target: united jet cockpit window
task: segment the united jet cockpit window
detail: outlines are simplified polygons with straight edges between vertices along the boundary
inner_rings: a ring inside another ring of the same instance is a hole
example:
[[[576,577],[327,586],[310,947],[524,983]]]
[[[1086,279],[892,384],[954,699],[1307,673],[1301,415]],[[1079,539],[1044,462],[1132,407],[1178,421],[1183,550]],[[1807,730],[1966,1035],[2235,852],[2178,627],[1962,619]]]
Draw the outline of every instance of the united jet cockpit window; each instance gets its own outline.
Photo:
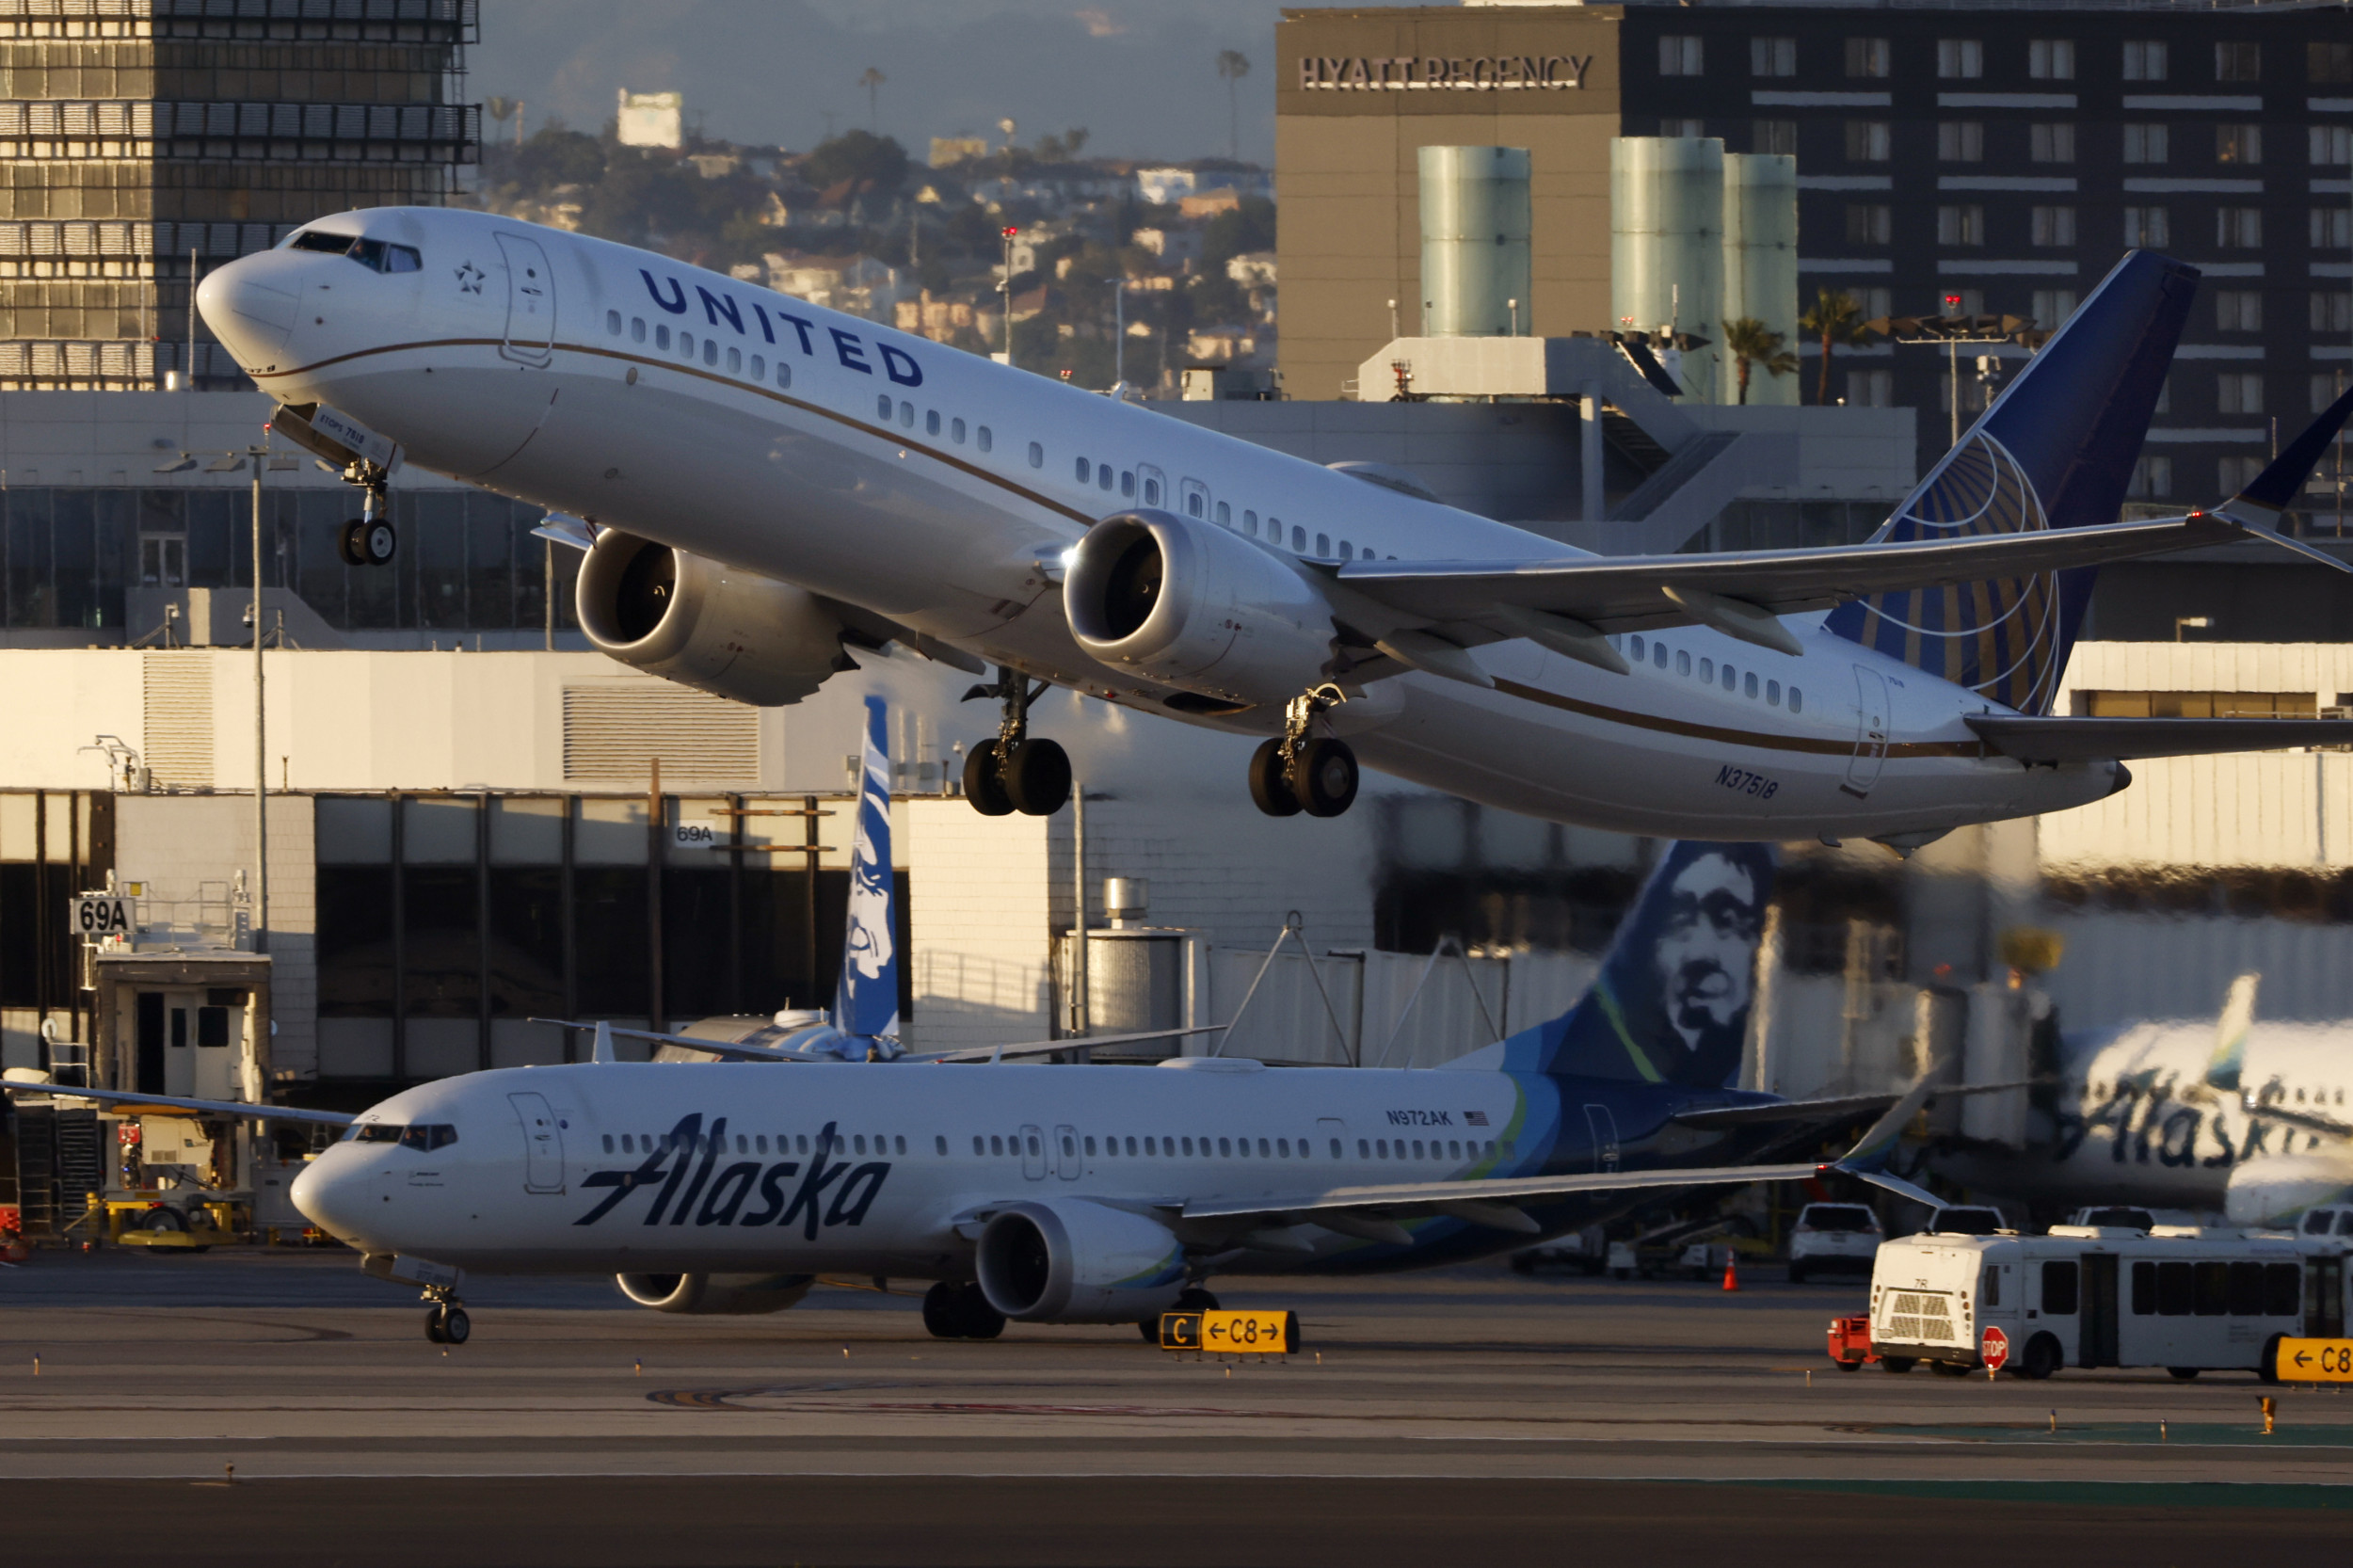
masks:
[[[352,236],[321,230],[307,230],[293,235],[287,243],[287,248],[344,255],[378,273],[408,273],[421,270],[421,255],[414,248],[360,236]]]

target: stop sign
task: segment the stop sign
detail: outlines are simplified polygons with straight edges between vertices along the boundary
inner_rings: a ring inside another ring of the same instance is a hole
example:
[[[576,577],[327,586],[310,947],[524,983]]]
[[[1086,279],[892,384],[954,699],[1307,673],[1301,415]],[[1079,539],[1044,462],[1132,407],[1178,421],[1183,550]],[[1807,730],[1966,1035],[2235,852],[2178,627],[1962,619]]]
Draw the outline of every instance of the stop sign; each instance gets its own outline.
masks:
[[[2006,1363],[2009,1349],[2007,1334],[2000,1327],[1989,1327],[1984,1331],[1981,1340],[1981,1356],[1984,1366],[1998,1371]]]

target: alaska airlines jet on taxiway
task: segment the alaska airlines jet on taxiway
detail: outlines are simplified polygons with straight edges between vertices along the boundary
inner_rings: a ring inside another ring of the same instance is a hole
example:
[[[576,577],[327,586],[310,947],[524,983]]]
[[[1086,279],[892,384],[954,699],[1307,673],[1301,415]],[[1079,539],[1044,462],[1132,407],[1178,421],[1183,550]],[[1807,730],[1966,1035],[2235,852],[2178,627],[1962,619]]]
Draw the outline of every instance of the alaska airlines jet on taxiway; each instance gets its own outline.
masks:
[[[378,503],[391,468],[407,461],[552,508],[551,531],[586,548],[578,614],[592,641],[622,662],[748,703],[792,702],[848,664],[842,646],[896,641],[972,671],[1000,665],[1000,741],[972,752],[967,793],[983,811],[1052,811],[1067,797],[1067,759],[1026,728],[1033,678],[1179,720],[1267,737],[1251,764],[1251,792],[1267,812],[1337,815],[1356,793],[1358,751],[1376,769],[1514,811],[1640,834],[1746,840],[1869,835],[1906,850],[1963,824],[2063,809],[2124,787],[2123,759],[2353,741],[2353,724],[2318,720],[2082,719],[2051,713],[2098,564],[2254,536],[2304,551],[2276,524],[2353,400],[2340,403],[2239,496],[2213,511],[2140,523],[2115,520],[2197,284],[2194,268],[2150,252],[2130,253],[1865,546],[1612,559],[641,250],[477,213],[385,207],[325,217],[203,280],[204,319],[281,408],[274,428],[338,462],[372,500],[344,544],[353,561],[388,560],[396,541]]]
[[[734,1061],[621,1063],[602,1024],[590,1063],[476,1072],[410,1088],[359,1115],[14,1083],[8,1089],[345,1127],[294,1183],[293,1200],[312,1221],[360,1249],[371,1272],[425,1288],[429,1336],[461,1342],[471,1330],[456,1295],[460,1272],[614,1273],[630,1299],[663,1311],[709,1314],[778,1311],[796,1303],[821,1273],[932,1280],[923,1320],[941,1337],[994,1337],[1006,1321],[1142,1323],[1180,1302],[1214,1305],[1203,1286],[1213,1274],[1393,1271],[1472,1259],[1609,1219],[1662,1190],[1813,1177],[1838,1169],[1930,1204],[1933,1200],[1882,1169],[1899,1130],[1930,1092],[1795,1103],[1722,1087],[1738,1068],[1772,860],[1761,845],[1676,842],[1651,873],[1588,996],[1569,1014],[1431,1070],[1288,1067],[1210,1054],[1147,1066],[1000,1064],[959,1068],[904,1049],[897,1037],[898,957],[890,946],[886,728],[872,699],[842,977],[830,1027],[742,1037],[649,1036]],[[1829,1127],[1879,1110],[1885,1113],[1844,1160],[1740,1164],[1817,1141]],[[1005,1048],[1006,1056],[1117,1043],[1092,1037]]]

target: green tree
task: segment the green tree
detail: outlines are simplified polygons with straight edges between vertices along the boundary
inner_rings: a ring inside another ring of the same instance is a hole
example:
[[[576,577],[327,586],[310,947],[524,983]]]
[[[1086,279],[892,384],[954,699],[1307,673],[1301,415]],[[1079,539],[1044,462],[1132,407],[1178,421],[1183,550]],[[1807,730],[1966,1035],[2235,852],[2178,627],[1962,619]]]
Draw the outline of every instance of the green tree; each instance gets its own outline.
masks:
[[[1276,210],[1274,202],[1259,198],[1244,198],[1237,208],[1216,215],[1204,229],[1201,265],[1203,273],[1224,276],[1225,263],[1235,255],[1275,248],[1276,237]]]
[[[559,122],[548,125],[514,149],[510,162],[513,177],[519,184],[540,191],[566,184],[594,184],[604,177],[607,165],[606,150],[597,138],[565,128]]]
[[[805,180],[821,190],[847,180],[871,181],[873,193],[886,196],[896,191],[904,180],[910,164],[906,152],[893,137],[876,136],[865,130],[855,129],[821,143],[807,155],[800,168]]]
[[[1868,335],[1863,325],[1861,305],[1844,290],[1818,289],[1817,302],[1799,318],[1800,328],[1817,339],[1822,350],[1817,399],[1817,405],[1829,404],[1833,348],[1860,345]]]
[[[1229,94],[1229,156],[1239,159],[1238,102],[1239,80],[1247,75],[1251,68],[1249,58],[1239,51],[1226,49],[1219,52],[1216,57],[1216,69],[1219,76],[1227,83]]]
[[[1798,371],[1798,355],[1784,348],[1785,336],[1769,328],[1758,318],[1745,317],[1723,321],[1724,346],[1736,359],[1738,404],[1746,405],[1753,367],[1762,365],[1769,376],[1778,376]]]

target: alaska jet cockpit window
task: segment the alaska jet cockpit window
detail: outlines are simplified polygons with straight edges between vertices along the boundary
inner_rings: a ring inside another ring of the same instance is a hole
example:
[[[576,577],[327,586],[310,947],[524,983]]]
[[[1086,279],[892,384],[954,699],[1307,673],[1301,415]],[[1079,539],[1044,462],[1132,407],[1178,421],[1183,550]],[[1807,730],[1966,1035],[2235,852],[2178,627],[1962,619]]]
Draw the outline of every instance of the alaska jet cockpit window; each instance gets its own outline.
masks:
[[[346,1141],[377,1144],[395,1144],[420,1151],[437,1149],[455,1144],[457,1140],[457,1130],[450,1124],[422,1124],[407,1125],[378,1122],[354,1125],[345,1135]]]
[[[326,253],[342,254],[378,273],[412,273],[422,270],[421,255],[415,248],[363,237],[346,235],[320,230],[309,230],[295,234],[287,243],[287,248]]]

